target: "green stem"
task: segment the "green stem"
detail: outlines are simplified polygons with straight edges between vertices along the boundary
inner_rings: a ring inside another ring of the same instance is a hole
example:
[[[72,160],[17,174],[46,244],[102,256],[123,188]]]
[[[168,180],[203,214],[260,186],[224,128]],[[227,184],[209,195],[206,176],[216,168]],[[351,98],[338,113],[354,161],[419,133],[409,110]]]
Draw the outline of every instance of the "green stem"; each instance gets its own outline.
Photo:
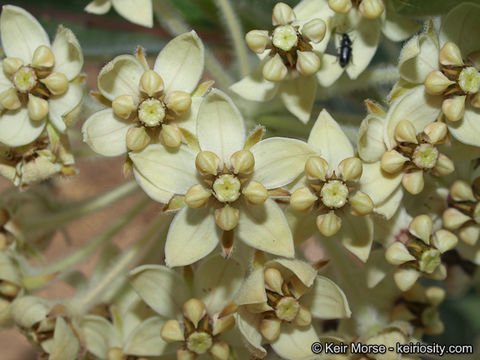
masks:
[[[102,209],[123,198],[132,194],[139,189],[135,181],[132,180],[121,185],[98,196],[95,196],[81,203],[65,209],[61,209],[59,212],[49,216],[37,218],[32,221],[25,224],[29,231],[45,231],[54,229],[68,222],[95,211]]]
[[[101,246],[110,239],[132,220],[143,211],[150,202],[149,198],[143,196],[132,208],[119,219],[118,219],[101,234],[97,236],[83,247],[71,253],[67,256],[59,261],[48,266],[42,269],[42,273],[50,273],[62,271],[70,268],[80,262],[94,252]]]
[[[153,8],[158,21],[167,28],[167,29],[173,36],[177,36],[190,30],[189,26],[185,23],[170,0],[153,0]],[[228,73],[226,73],[220,63],[216,59],[212,52],[205,48],[205,65],[208,71],[214,78],[220,88],[227,89],[233,82],[233,80]]]
[[[223,15],[225,24],[230,34],[233,44],[234,49],[237,56],[240,68],[241,77],[247,76],[250,72],[248,58],[248,52],[247,48],[245,44],[244,35],[241,24],[238,19],[235,13],[231,3],[229,0],[216,0],[217,6]]]

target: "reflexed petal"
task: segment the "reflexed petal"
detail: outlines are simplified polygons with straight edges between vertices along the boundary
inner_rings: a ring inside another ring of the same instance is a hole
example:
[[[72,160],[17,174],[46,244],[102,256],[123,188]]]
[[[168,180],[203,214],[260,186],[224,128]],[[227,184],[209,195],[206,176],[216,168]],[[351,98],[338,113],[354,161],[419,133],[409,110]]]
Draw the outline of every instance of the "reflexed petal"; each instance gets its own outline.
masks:
[[[110,10],[112,3],[111,5],[111,0],[94,0],[88,4],[85,8],[84,10],[89,13],[92,13],[98,15],[102,15],[106,13]]]
[[[55,327],[53,339],[53,346],[52,351],[50,354],[50,359],[61,360],[69,360],[76,359],[78,353],[80,349],[80,344],[78,339],[76,335],[71,328],[61,316],[57,317]]]
[[[272,99],[276,95],[279,85],[278,83],[272,82],[265,80],[262,74],[262,65],[250,75],[245,77],[230,87],[230,90],[245,99],[255,101],[267,101]],[[263,64],[264,62],[260,63]]]
[[[153,21],[152,0],[112,0],[112,4],[115,10],[122,16],[131,22],[142,26],[151,27],[153,26]]]
[[[23,296],[12,303],[12,307],[11,311],[16,324],[25,328],[29,328],[44,319],[45,319],[52,306],[48,300],[41,298],[33,296]]]
[[[200,146],[203,151],[210,151],[214,153],[228,165],[230,158],[233,153],[242,149],[245,141],[245,128],[242,116],[230,98],[223,92],[213,89],[205,98],[200,107],[197,122],[197,134]]]
[[[58,32],[52,45],[52,50],[55,57],[55,63],[53,71],[62,73],[66,76],[68,80],[73,80],[80,72],[84,62],[82,50],[75,36],[70,29],[60,27]]]
[[[463,257],[468,260],[469,260],[475,264],[480,266],[480,241],[476,241],[478,242],[473,246],[468,245],[462,241],[460,241],[457,246],[457,249],[461,255]]]
[[[31,64],[34,51],[41,45],[50,46],[50,42],[47,34],[40,24],[30,13],[19,7],[11,5],[3,5],[0,19],[0,24],[1,42],[5,53],[7,57],[17,57],[23,60],[24,64]]]
[[[180,275],[175,271],[164,266],[156,265],[142,265],[129,272],[129,280],[135,290],[146,303],[155,311],[160,315],[166,318],[174,318],[180,312],[184,302],[190,298],[190,292],[186,284]]]
[[[313,353],[312,355],[311,347],[313,343],[318,341],[318,337],[312,325],[305,327],[298,327],[293,324],[283,323],[279,337],[271,344],[272,349],[283,358],[293,360],[307,360],[312,359]]]
[[[147,195],[154,200],[164,204],[167,204],[170,200],[173,197],[174,193],[161,189],[156,186],[146,178],[138,171],[134,167],[133,171],[135,179],[138,184]]]
[[[159,54],[154,65],[154,70],[160,74],[165,84],[165,92],[168,93],[178,90],[184,91],[191,93],[196,87],[203,73],[204,65],[204,47],[202,42],[194,30],[177,36],[166,45]]]
[[[260,304],[267,302],[267,298],[265,290],[264,273],[264,267],[253,270],[244,281],[235,298],[235,302],[237,305]]]
[[[385,136],[385,142],[389,150],[396,146],[396,142],[394,138],[394,133],[396,125],[402,120],[408,119],[415,127],[417,133],[422,132],[426,125],[436,120],[440,113],[442,97],[433,96],[426,93],[424,86],[419,86],[407,91],[393,102],[389,109],[386,117]]]
[[[67,128],[63,117],[69,113],[77,107],[81,103],[84,93],[84,84],[79,83],[75,82],[70,82],[68,88],[67,92],[61,95],[57,96],[52,96],[49,101],[49,119],[54,126],[61,132],[64,132]]]
[[[28,144],[36,139],[42,132],[46,123],[45,121],[34,121],[30,119],[26,108],[21,108],[16,111],[6,111],[0,118],[0,142],[8,146],[16,147]]]
[[[422,84],[425,80],[427,76],[431,71],[438,70],[438,53],[439,51],[436,43],[429,33],[423,33],[418,36],[412,38],[405,44],[400,54],[399,63],[399,69],[401,77],[412,83],[418,84]]]
[[[102,68],[98,76],[98,87],[103,96],[112,101],[117,97],[123,95],[132,95],[137,103],[138,102],[139,96],[139,81],[145,70],[140,62],[133,55],[121,55],[116,57]]]
[[[344,247],[364,262],[366,262],[370,253],[373,240],[373,223],[370,216],[353,216],[349,214],[345,214],[342,218],[342,225],[340,230],[337,234],[336,238],[340,239],[341,242]],[[324,241],[328,241],[331,239],[327,239]]]
[[[135,166],[138,172],[154,185],[159,188],[177,194],[185,194],[192,185],[199,183],[196,176],[195,159],[195,155],[187,146],[181,146],[175,149],[167,148],[160,144],[154,144],[148,146],[140,152],[130,153],[129,155]]]
[[[246,345],[249,350],[259,358],[264,358],[268,352],[261,346],[262,342],[262,337],[261,333],[257,330],[259,327],[260,316],[255,314],[250,313],[244,308],[240,307],[238,310],[236,320],[237,326],[246,341]]]
[[[331,280],[323,276],[317,275],[316,279],[313,286],[300,300],[310,311],[313,317],[324,319],[347,318],[351,316],[351,312],[348,303],[347,299],[343,291]]]
[[[13,83],[11,82],[9,78],[7,78],[3,70],[1,70],[3,67],[2,61],[0,61],[0,94],[4,91],[14,87]]]
[[[226,304],[230,301],[237,292],[242,284],[245,273],[243,266],[233,258],[225,259],[218,254],[205,261],[203,261],[195,273],[194,292],[194,297],[204,302],[210,314],[221,311]]]
[[[447,121],[448,127],[451,134],[459,141],[467,145],[480,146],[480,110],[467,105],[464,115],[462,119],[456,122]]]
[[[308,122],[312,109],[315,98],[316,88],[317,84],[314,76],[301,76],[293,80],[285,80],[281,82],[279,90],[279,95],[287,110],[297,117],[301,122],[306,123]]]
[[[112,323],[101,317],[96,315],[86,315],[82,320],[80,327],[81,327],[86,342],[86,346],[89,352],[98,357],[103,359],[107,358],[107,353],[110,347],[122,347],[122,341],[119,336]]]
[[[402,16],[396,13],[390,1],[386,1],[385,19],[382,23],[382,31],[385,36],[392,41],[397,42],[405,40],[417,32],[421,28],[421,24],[404,16]]]
[[[160,334],[162,328],[165,322],[166,321],[159,317],[153,317],[144,321],[138,326],[134,330],[127,339],[123,349],[124,354],[140,356],[156,356],[165,354],[165,351],[169,344],[163,340]]]
[[[187,130],[194,135],[196,132],[196,125],[198,113],[201,104],[204,98],[200,97],[192,97],[192,103],[190,109],[185,113],[180,115],[179,117],[175,118],[174,123],[179,126]]]
[[[237,231],[238,237],[248,245],[260,250],[276,255],[290,257],[294,257],[294,246],[291,232],[284,214],[279,206],[272,199],[267,199],[265,203],[261,205],[251,205],[244,203],[241,205],[239,222]]]
[[[385,216],[385,219],[390,219],[395,213],[399,207],[401,203],[404,194],[402,186],[399,186],[393,193],[382,202],[375,206],[374,211],[376,213]]]
[[[253,154],[255,158],[255,165],[252,180],[260,182],[268,189],[284,186],[293,181],[304,169],[306,160],[315,153],[314,149],[306,143],[299,140],[283,138],[269,138],[254,145],[250,150]]]
[[[316,222],[316,215],[311,212],[301,212],[293,210],[290,206],[285,210],[285,214],[289,224],[290,229],[291,229],[295,245],[298,245],[309,238],[317,231]]]
[[[371,252],[368,261],[365,265],[366,281],[368,288],[372,288],[377,286],[387,275],[392,268],[392,266],[386,261],[385,256],[383,249],[378,249]]]
[[[363,172],[360,181],[361,185],[360,190],[366,193],[371,198],[375,205],[379,205],[393,193],[398,187],[400,185],[403,173],[401,173],[394,175],[388,174],[383,171],[380,166],[380,162],[376,162],[371,164],[363,164]]]
[[[339,63],[338,57],[333,55],[327,54],[323,54],[321,57],[321,66],[319,70],[316,75],[317,80],[322,87],[328,87],[332,85],[342,74],[344,70]]]
[[[165,248],[166,264],[171,267],[189,265],[204,257],[214,250],[218,243],[221,236],[221,231],[216,225],[212,209],[208,206],[201,209],[193,209],[186,206],[180,210],[171,223],[167,237]]]
[[[312,286],[317,274],[317,270],[310,265],[306,262],[300,260],[294,259],[274,259],[276,260],[269,261],[266,265],[266,267],[273,267],[278,269],[282,273],[284,279],[288,279],[293,272],[303,284],[308,287]]]
[[[18,271],[16,262],[14,262],[13,257],[9,256],[7,252],[2,251],[0,254],[0,280],[6,280],[17,285],[22,285],[22,281],[20,275]]]
[[[83,139],[92,149],[94,151],[104,156],[117,156],[127,152],[126,141],[126,135],[128,131],[134,124],[130,122],[125,121],[114,115],[112,109],[106,109],[95,113],[86,120],[82,127]]]
[[[384,142],[384,119],[377,115],[369,114],[361,123],[358,136],[358,151],[361,159],[368,162],[372,162],[379,161],[386,150]]]
[[[319,154],[324,159],[328,162],[330,169],[336,169],[339,163],[346,158],[353,157],[354,155],[353,147],[347,137],[342,130],[340,126],[326,110],[322,110],[312,129],[307,143],[312,146]]]

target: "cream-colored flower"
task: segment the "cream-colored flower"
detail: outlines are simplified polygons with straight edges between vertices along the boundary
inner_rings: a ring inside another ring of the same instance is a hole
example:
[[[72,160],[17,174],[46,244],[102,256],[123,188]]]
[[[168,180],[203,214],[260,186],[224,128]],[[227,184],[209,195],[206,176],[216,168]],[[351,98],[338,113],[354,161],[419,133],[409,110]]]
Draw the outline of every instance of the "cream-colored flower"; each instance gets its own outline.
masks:
[[[22,277],[19,271],[17,262],[10,252],[3,250],[0,253],[0,330],[12,326],[11,304],[16,298],[23,295],[23,290]]]
[[[133,162],[135,175],[141,187],[155,200],[166,203],[176,194],[183,196],[185,206],[177,213],[170,227],[165,247],[166,263],[170,266],[180,266],[190,264],[205,256],[213,250],[221,240],[225,256],[231,252],[234,234],[248,245],[263,251],[282,256],[293,257],[294,251],[291,233],[282,210],[275,201],[269,198],[269,191],[286,185],[294,180],[301,173],[305,160],[315,152],[303,141],[281,138],[272,138],[260,141],[262,129],[258,129],[246,140],[244,123],[240,113],[228,96],[218,90],[212,90],[205,98],[200,107],[197,122],[198,145],[192,140],[193,149],[183,145],[172,151],[160,145],[150,145],[141,152],[130,153],[130,158]]]
[[[78,41],[70,30],[60,26],[53,43],[51,44],[45,31],[35,18],[29,13],[18,7],[10,5],[4,5],[0,18],[0,26],[2,45],[6,56],[1,63],[0,76],[0,105],[3,110],[0,116],[0,142],[11,147],[17,147],[31,143],[41,135],[48,120],[59,132],[64,133],[67,127],[72,125],[75,119],[84,94],[83,85],[83,77],[79,75],[83,64],[83,55]]]
[[[152,0],[93,0],[85,7],[85,11],[93,14],[102,15],[108,12],[112,6],[120,15],[132,23],[151,28],[153,25],[153,21]]]
[[[315,226],[323,237],[337,237],[346,248],[363,261],[367,261],[373,239],[373,223],[368,215],[373,211],[374,204],[368,195],[358,190],[360,177],[362,173],[362,161],[354,155],[353,147],[341,128],[325,109],[320,114],[309,136],[308,143],[315,151],[317,155],[309,157],[305,163],[304,174],[294,184],[294,190],[290,199],[290,205],[295,211],[288,212],[288,217],[296,243],[304,240],[313,234]]]
[[[140,151],[150,143],[160,142],[169,147],[178,147],[182,140],[184,129],[191,133],[195,133],[195,121],[201,97],[192,95],[203,73],[204,47],[196,33],[192,31],[178,36],[169,42],[157,57],[153,70],[149,68],[141,48],[137,52],[137,56],[127,55],[118,56],[106,65],[101,71],[98,78],[98,87],[105,100],[112,107],[95,113],[87,119],[82,128],[84,139],[94,151],[105,156],[117,156],[130,151]]]
[[[263,266],[256,269],[246,278],[235,299],[235,303],[239,306],[237,320],[238,328],[247,342],[249,350],[257,357],[262,358],[266,357],[266,351],[262,344],[268,343],[277,354],[286,359],[308,359],[312,357],[311,346],[318,338],[312,323],[312,318],[327,319],[350,318],[351,312],[345,294],[334,282],[325,277],[318,275],[316,269],[307,263],[299,260],[276,259],[268,262]]]

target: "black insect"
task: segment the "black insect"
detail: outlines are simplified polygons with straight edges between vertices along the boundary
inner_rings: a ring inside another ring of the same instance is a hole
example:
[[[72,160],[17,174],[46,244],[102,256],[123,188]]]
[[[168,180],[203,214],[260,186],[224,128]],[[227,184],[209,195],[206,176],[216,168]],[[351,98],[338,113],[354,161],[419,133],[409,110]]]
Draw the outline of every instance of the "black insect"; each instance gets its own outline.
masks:
[[[339,63],[342,68],[343,68],[349,64],[352,54],[352,42],[348,35],[349,34],[344,34],[343,33],[341,42],[338,56],[339,58]]]

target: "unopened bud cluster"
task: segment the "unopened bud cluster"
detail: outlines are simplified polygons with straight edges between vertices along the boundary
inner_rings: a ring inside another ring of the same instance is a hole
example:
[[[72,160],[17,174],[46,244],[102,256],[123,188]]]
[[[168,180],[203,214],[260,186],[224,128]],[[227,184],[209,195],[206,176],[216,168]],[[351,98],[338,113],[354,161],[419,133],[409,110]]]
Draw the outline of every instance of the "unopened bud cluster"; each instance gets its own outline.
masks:
[[[380,17],[383,13],[385,9],[384,1],[380,0],[328,0],[328,4],[331,9],[337,13],[341,14],[345,14],[349,12],[352,8],[356,8],[361,14],[364,18],[371,19],[376,19]]]

